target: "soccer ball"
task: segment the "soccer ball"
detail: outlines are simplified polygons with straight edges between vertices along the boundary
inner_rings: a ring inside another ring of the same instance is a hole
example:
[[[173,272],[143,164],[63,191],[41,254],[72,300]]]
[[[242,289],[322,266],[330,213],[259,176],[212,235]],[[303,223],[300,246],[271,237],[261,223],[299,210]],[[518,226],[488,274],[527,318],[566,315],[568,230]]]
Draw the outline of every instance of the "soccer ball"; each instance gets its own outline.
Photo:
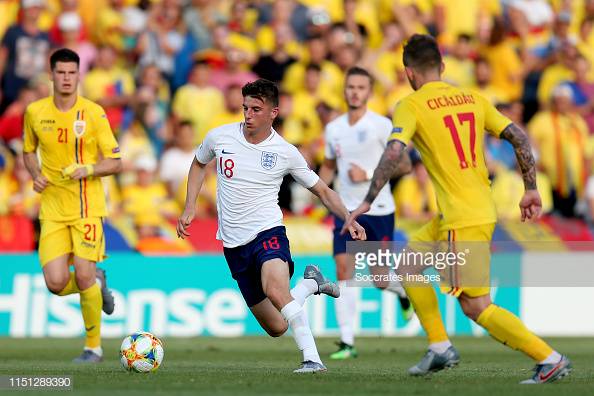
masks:
[[[127,336],[122,342],[120,350],[120,359],[122,366],[127,370],[142,373],[156,371],[162,362],[164,354],[162,343],[159,339],[152,334],[147,332],[139,332]]]

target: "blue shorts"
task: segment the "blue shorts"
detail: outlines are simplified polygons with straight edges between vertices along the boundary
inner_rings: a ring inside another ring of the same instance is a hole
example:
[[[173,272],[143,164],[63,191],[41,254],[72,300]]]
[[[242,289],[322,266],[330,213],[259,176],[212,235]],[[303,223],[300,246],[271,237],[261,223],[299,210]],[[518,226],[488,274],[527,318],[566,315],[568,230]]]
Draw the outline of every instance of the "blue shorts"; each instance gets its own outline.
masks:
[[[394,213],[381,216],[361,215],[356,221],[365,229],[368,241],[390,241],[393,239],[394,227]],[[346,241],[353,241],[353,240],[348,232],[341,236],[340,233],[344,223],[340,218],[334,216],[334,222],[333,255],[335,256],[339,254],[346,253]]]
[[[278,226],[267,230],[260,232],[255,239],[245,245],[232,248],[224,248],[224,255],[230,269],[232,276],[236,281],[248,307],[251,307],[263,301],[266,297],[262,287],[261,278],[261,269],[264,262],[272,259],[279,258],[289,264],[290,277],[294,271],[294,264],[291,258],[289,243],[284,226]]]

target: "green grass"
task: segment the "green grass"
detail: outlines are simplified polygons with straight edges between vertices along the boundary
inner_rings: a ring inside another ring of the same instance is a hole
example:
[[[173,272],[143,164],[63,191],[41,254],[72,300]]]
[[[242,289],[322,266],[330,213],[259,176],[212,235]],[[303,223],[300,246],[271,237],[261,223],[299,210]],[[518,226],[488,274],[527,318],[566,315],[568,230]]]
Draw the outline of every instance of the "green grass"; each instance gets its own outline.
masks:
[[[554,347],[571,357],[575,369],[570,376],[554,384],[543,386],[521,386],[516,383],[531,375],[532,362],[527,358],[502,346],[489,338],[455,338],[454,342],[463,358],[459,367],[435,374],[429,378],[412,378],[406,375],[406,369],[422,356],[426,346],[423,338],[359,338],[357,346],[361,357],[347,361],[332,361],[324,359],[329,371],[323,374],[307,375],[292,375],[300,359],[292,338],[245,337],[236,339],[196,338],[188,339],[164,339],[165,353],[164,365],[154,374],[136,374],[125,372],[120,366],[117,354],[119,346],[117,339],[104,342],[105,361],[99,365],[89,366],[74,365],[69,361],[80,352],[81,340],[63,339],[14,339],[0,338],[0,375],[73,375],[74,393],[105,395],[201,394],[216,395],[366,395],[371,394],[394,395],[507,395],[594,395],[594,338],[558,338],[549,340]],[[333,339],[318,339],[318,346],[323,357],[334,351]]]

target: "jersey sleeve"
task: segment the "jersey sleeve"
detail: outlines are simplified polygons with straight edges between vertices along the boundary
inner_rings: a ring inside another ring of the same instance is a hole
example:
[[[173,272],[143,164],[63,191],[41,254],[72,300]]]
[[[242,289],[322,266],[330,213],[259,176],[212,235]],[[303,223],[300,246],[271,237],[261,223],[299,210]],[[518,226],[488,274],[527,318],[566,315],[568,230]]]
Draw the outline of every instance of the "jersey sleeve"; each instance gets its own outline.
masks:
[[[214,134],[211,130],[206,136],[202,142],[196,150],[195,154],[196,160],[203,164],[208,164],[211,160],[215,158],[216,154],[214,148],[215,150],[215,143]]]
[[[481,96],[479,96],[484,108],[485,119],[485,123],[484,127],[490,134],[496,137],[499,137],[505,128],[511,124],[513,124],[511,120],[502,114],[487,100]]]
[[[1,46],[8,50],[13,47],[16,40],[15,28],[9,27],[2,38],[1,42]],[[9,55],[11,54],[6,54]]]
[[[113,133],[106,114],[102,107],[98,107],[94,112],[95,123],[98,146],[104,158],[112,158],[117,159],[121,158],[120,149]]]
[[[292,146],[289,152],[289,167],[288,171],[299,184],[308,189],[314,186],[319,180],[319,176],[312,170],[308,166],[306,161],[298,149]]]
[[[326,159],[330,159],[331,160],[336,159],[336,154],[335,149],[332,144],[330,139],[331,131],[328,127],[325,128],[324,139],[325,143],[324,144],[324,154]]]
[[[393,128],[391,123],[389,119],[385,117],[382,117],[380,123],[379,123],[377,132],[379,136],[380,141],[384,144],[388,142],[392,133]]]
[[[23,132],[24,136],[23,152],[27,153],[34,152],[37,148],[38,140],[33,127],[34,123],[33,122],[33,116],[28,108],[25,113],[24,118]]]
[[[394,112],[391,133],[387,141],[396,140],[403,142],[401,143],[407,144],[410,142],[416,131],[416,126],[417,122],[416,117],[415,110],[411,104],[404,98],[397,106]]]

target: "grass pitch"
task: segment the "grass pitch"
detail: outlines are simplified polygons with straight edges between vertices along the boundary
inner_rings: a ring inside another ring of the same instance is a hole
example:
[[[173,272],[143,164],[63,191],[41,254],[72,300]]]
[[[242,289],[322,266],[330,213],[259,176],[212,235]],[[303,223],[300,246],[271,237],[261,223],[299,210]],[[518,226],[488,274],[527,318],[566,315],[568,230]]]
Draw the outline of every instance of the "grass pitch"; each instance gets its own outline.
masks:
[[[99,365],[83,366],[73,364],[69,361],[78,354],[83,340],[61,339],[0,339],[0,375],[72,375],[74,392],[69,394],[124,395],[182,394],[233,395],[393,395],[507,395],[594,395],[594,338],[560,338],[548,339],[554,347],[571,358],[574,368],[570,376],[556,383],[543,386],[519,386],[517,382],[530,376],[533,363],[521,354],[510,350],[487,337],[481,338],[457,338],[453,340],[462,357],[461,365],[454,369],[437,373],[428,378],[411,378],[405,370],[423,356],[426,346],[424,338],[358,338],[359,358],[346,361],[331,361],[326,356],[335,350],[332,339],[318,339],[318,347],[329,371],[323,374],[295,375],[291,371],[298,366],[300,358],[292,338],[243,337],[236,339],[197,338],[183,339],[164,339],[165,356],[163,365],[157,372],[149,374],[128,373],[121,368],[118,356],[119,340],[104,341],[105,361]]]

